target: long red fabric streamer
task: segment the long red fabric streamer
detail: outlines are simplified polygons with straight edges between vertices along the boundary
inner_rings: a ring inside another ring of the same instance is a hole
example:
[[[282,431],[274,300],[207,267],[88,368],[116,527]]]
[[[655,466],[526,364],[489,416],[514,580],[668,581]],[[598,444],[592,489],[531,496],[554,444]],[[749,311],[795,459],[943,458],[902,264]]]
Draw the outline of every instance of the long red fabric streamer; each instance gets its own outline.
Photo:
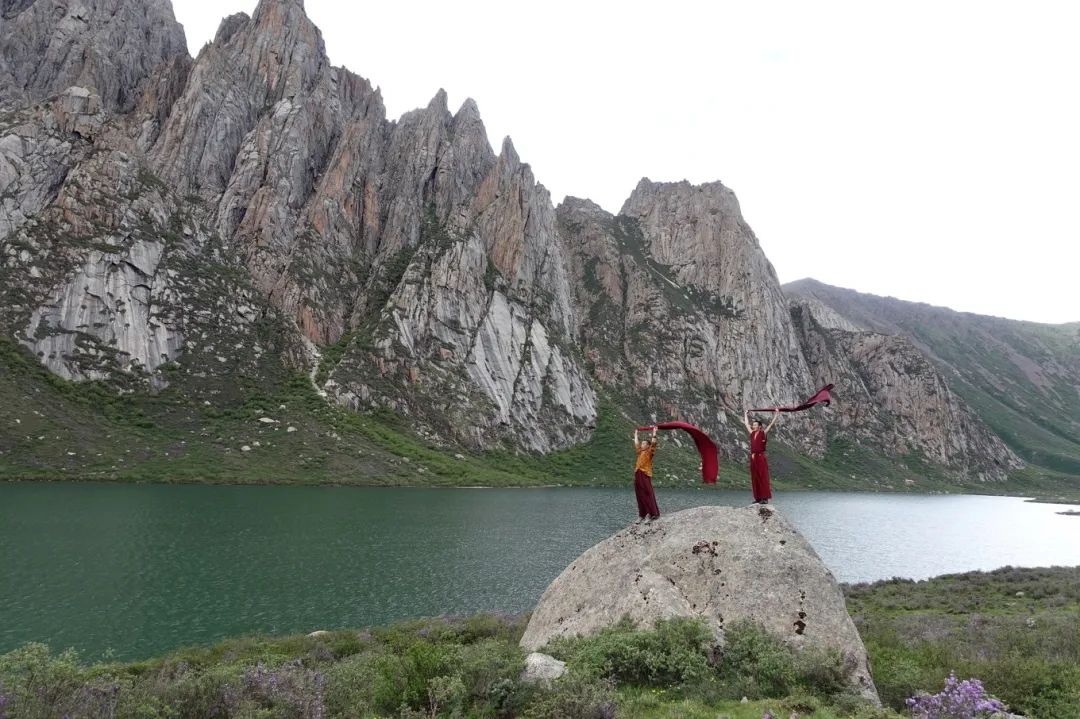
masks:
[[[674,421],[654,425],[657,430],[667,430],[680,429],[688,433],[693,439],[701,457],[702,463],[701,467],[703,482],[707,484],[716,484],[718,472],[718,451],[715,444],[708,435],[698,428],[685,422]],[[654,426],[637,428],[643,432],[651,432]]]
[[[828,384],[811,397],[801,404],[796,406],[766,408],[748,410],[754,412],[772,412],[778,410],[781,412],[796,412],[806,410],[820,403],[824,403],[827,407],[831,402],[830,392],[834,386],[833,384]]]

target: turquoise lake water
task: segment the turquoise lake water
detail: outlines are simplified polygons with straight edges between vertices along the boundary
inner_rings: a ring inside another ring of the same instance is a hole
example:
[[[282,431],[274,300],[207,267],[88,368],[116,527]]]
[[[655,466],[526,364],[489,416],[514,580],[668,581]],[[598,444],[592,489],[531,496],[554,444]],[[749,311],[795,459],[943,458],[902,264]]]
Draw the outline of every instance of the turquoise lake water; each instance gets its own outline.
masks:
[[[75,649],[94,660],[108,650],[121,659],[145,658],[179,647],[250,633],[280,634],[379,624],[406,618],[485,611],[520,612],[530,610],[550,581],[582,551],[636,518],[632,490],[567,488],[488,490],[319,487],[0,483],[0,653],[32,640]],[[1080,518],[1055,514],[1064,507],[1002,497],[803,492],[779,495],[774,504],[799,527],[840,581],[868,581],[896,576],[918,578],[976,569],[1080,564]],[[658,491],[664,513],[703,504],[745,505],[747,494],[706,489]]]

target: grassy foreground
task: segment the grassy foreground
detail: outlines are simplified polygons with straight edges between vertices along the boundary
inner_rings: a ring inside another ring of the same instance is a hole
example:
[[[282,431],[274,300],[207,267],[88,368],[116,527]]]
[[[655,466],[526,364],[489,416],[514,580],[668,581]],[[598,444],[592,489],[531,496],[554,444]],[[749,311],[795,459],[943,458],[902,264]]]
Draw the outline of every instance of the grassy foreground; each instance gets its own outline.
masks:
[[[846,587],[848,605],[870,654],[875,682],[883,701],[895,707],[918,690],[930,689],[952,670],[961,676],[982,678],[990,692],[1007,703],[1017,713],[1042,719],[1080,719],[1080,567],[1043,569],[1005,569],[941,577],[921,582],[898,580]]]
[[[537,719],[696,718],[760,719],[765,716],[807,719],[887,719],[908,716],[904,700],[921,692],[938,692],[950,672],[983,679],[987,692],[1007,702],[1012,710],[1037,719],[1077,719],[1080,707],[1080,568],[1010,569],[950,576],[919,582],[897,580],[846,587],[850,609],[865,639],[884,709],[871,708],[844,690],[839,655],[797,653],[748,623],[729,626],[723,651],[714,652],[707,629],[689,620],[662,622],[648,632],[621,625],[593,638],[558,642],[547,650],[568,663],[568,675],[549,687],[527,685],[519,679],[525,655],[517,646],[526,618],[486,615],[463,619],[433,619],[359,631],[336,631],[313,636],[244,638],[138,663],[82,665],[72,651],[52,655],[46,647],[32,644],[0,657],[0,717],[248,717],[252,718],[379,717],[524,717]]]

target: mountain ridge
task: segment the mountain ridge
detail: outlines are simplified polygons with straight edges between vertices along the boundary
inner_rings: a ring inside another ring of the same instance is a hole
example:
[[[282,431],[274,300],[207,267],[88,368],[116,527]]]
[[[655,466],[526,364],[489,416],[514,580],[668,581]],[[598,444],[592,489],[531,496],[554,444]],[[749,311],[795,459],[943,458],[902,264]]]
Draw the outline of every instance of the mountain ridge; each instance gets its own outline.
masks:
[[[474,100],[451,113],[443,90],[426,106],[389,121],[379,92],[368,80],[329,63],[320,33],[296,0],[262,0],[252,15],[230,15],[197,57],[160,49],[130,13],[121,16],[153,62],[95,68],[106,79],[48,94],[62,78],[98,76],[45,62],[40,88],[0,94],[6,112],[0,125],[0,293],[0,328],[65,380],[102,382],[120,392],[171,393],[195,404],[237,400],[237,379],[246,375],[280,387],[292,372],[308,372],[314,393],[360,416],[390,412],[422,441],[450,452],[552,454],[588,445],[608,411],[624,422],[645,416],[694,420],[717,436],[728,459],[744,453],[741,407],[798,400],[830,371],[842,377],[836,396],[853,398],[849,410],[786,418],[779,440],[796,456],[824,461],[851,448],[939,471],[958,481],[1002,481],[1023,463],[951,389],[911,340],[857,331],[852,309],[786,294],[730,189],[721,184],[639,182],[617,216],[570,197],[557,207],[507,137],[496,155]],[[38,36],[49,35],[36,1],[20,5],[15,20],[34,19]],[[118,83],[136,103],[101,98],[97,89]],[[88,29],[67,39],[93,48],[99,38]],[[13,23],[5,16],[0,43],[10,43]]]
[[[1075,401],[1080,393],[1080,323],[1053,325],[956,312],[950,309],[861,293],[805,280],[787,285],[789,293],[823,302],[842,314],[874,330],[907,337],[938,365],[959,394],[979,409],[995,431],[1006,439],[1025,460],[1071,474],[1080,473],[1080,414]],[[1059,418],[1058,424],[1046,420],[1050,414]]]
[[[783,283],[783,286],[797,293],[804,292],[811,295],[814,287],[825,287],[851,292],[869,299],[899,302],[930,310],[940,310],[955,314],[969,317],[1049,327],[1057,327],[1065,329],[1074,329],[1080,327],[1080,320],[1071,320],[1063,322],[1048,322],[987,314],[965,310],[958,310],[947,305],[943,305],[917,300],[900,298],[892,295],[886,295],[833,285],[808,276]]]

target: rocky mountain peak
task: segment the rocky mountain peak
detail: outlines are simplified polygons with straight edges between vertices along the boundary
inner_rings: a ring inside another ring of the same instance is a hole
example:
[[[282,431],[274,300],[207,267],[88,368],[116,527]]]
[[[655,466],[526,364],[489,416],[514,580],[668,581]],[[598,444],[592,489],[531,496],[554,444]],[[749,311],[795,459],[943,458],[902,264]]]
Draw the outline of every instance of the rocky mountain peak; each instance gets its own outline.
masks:
[[[217,30],[213,43],[219,45],[227,43],[236,33],[251,21],[251,17],[247,14],[242,12],[238,12],[223,18]]]
[[[475,100],[471,98],[466,98],[455,115],[456,120],[464,119],[470,121],[480,121],[480,115],[479,108]]]
[[[632,214],[639,208],[651,206],[659,202],[696,201],[710,207],[722,207],[731,211],[740,212],[735,194],[720,181],[693,184],[686,180],[667,182],[658,182],[644,176],[638,183],[624,204],[621,213]]]
[[[469,97],[463,103],[453,117],[451,132],[457,142],[468,142],[475,145],[477,151],[483,150],[488,155],[492,154],[485,126],[476,102]]]
[[[449,114],[448,98],[448,94],[445,89],[439,88],[436,93],[429,102],[427,109],[430,112],[436,112],[442,114]]]
[[[827,450],[826,428],[897,455],[916,450],[961,472],[941,457],[993,456],[996,465],[978,476],[998,478],[1016,462],[978,428],[915,346],[861,330],[881,325],[823,297],[790,303],[730,189],[721,183],[657,182],[643,177],[617,216],[586,199],[568,197],[557,209],[507,136],[495,154],[476,103],[469,98],[452,114],[443,89],[426,106],[389,121],[379,92],[366,79],[329,63],[322,36],[298,0],[262,0],[252,15],[230,15],[193,61],[166,0],[0,0],[0,103],[15,106],[0,123],[0,281],[0,325],[57,373],[75,379],[133,376],[153,388],[194,370],[227,381],[230,355],[219,334],[244,332],[257,315],[275,319],[286,350],[273,360],[291,366],[317,362],[313,380],[324,397],[356,409],[383,407],[408,417],[415,430],[437,442],[544,452],[584,442],[596,426],[600,389],[626,418],[686,419],[712,432],[729,458],[743,456],[742,407],[793,403],[824,381],[835,381],[860,414],[786,418],[781,436],[789,448],[819,456]],[[959,427],[964,451],[916,439],[939,436],[946,420]],[[1064,365],[1052,375],[1031,375],[1043,385],[1072,376]],[[190,367],[202,357],[215,371]]]
[[[791,298],[791,306],[793,311],[802,311],[808,314],[817,325],[824,329],[833,330],[841,330],[847,332],[860,332],[866,329],[840,314],[824,303],[811,297],[797,297]]]
[[[505,136],[502,142],[500,152],[500,158],[504,159],[509,164],[515,166],[520,165],[521,161],[512,140],[511,136]]]
[[[284,121],[292,108],[307,104],[316,112],[350,116],[367,105],[372,91],[369,84],[346,72],[331,70],[320,30],[308,19],[302,3],[289,0],[262,0],[250,19],[239,13],[223,20],[215,39],[199,55],[151,153],[159,174],[186,192],[196,192],[213,201],[227,187],[245,137],[264,118],[272,124],[275,112],[281,112],[276,122]]]
[[[596,363],[600,380],[618,389],[632,383],[642,411],[658,412],[658,419],[678,419],[700,423],[733,450],[741,435],[733,419],[742,407],[769,402],[784,403],[812,383],[790,323],[786,301],[767,262],[730,191],[721,184],[657,183],[643,178],[617,217],[589,201],[570,197],[559,208],[559,218],[583,320],[579,343]],[[793,418],[791,441],[805,451],[819,453],[824,450],[822,426]]]
[[[144,85],[158,67],[174,58],[188,56],[183,27],[175,19],[169,0],[80,0],[73,2],[57,2],[53,0],[5,0],[0,24],[0,105],[19,107],[60,93],[73,86],[80,86],[94,91],[101,98],[105,111],[126,112],[134,108]]]
[[[253,62],[272,93],[282,97],[310,91],[325,67],[329,64],[321,32],[308,17],[301,0],[261,0],[244,32],[246,49],[249,61]]]
[[[557,212],[562,216],[569,218],[579,215],[597,215],[600,213],[608,214],[602,207],[595,202],[587,198],[581,198],[567,195],[558,207]]]
[[[656,183],[646,178],[641,180],[622,208],[621,214],[636,219],[640,224],[649,243],[648,250],[654,260],[674,268],[679,282],[727,296],[764,292],[780,299],[779,283],[772,267],[765,257],[754,234],[743,219],[738,201],[732,191],[719,182],[692,185],[688,182]],[[730,272],[733,267],[751,267],[748,275]],[[753,283],[746,282],[749,275],[756,279]],[[767,286],[760,286],[763,279]]]

